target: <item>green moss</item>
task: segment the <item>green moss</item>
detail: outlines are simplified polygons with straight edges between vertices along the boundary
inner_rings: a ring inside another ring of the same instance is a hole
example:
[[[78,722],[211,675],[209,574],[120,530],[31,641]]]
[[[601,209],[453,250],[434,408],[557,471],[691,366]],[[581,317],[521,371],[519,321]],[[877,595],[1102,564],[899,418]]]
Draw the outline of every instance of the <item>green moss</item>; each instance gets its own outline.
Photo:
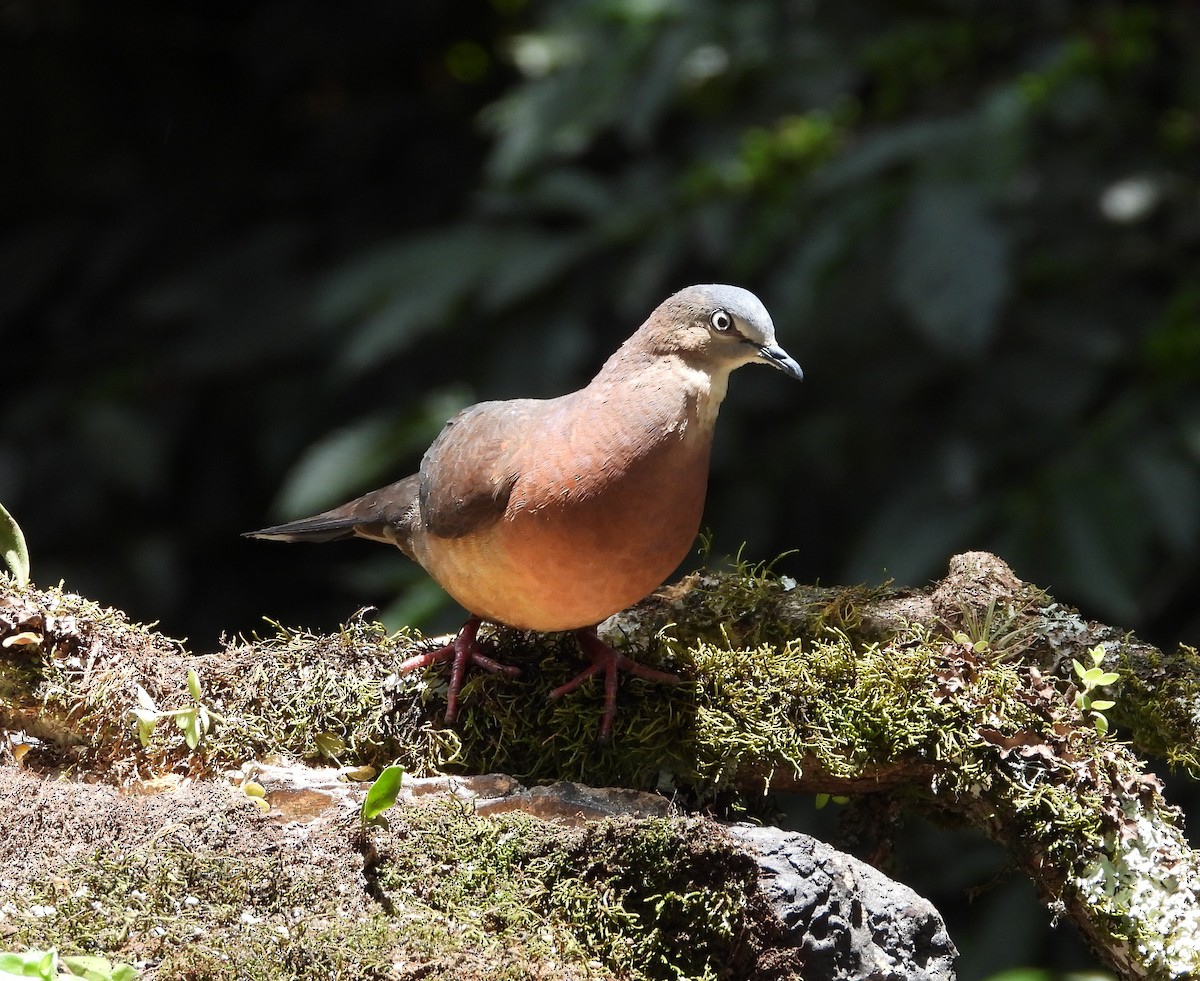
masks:
[[[347,885],[332,874],[270,857],[187,852],[169,844],[149,842],[145,849],[123,853],[101,851],[61,869],[60,874],[23,893],[17,906],[7,911],[7,923],[15,929],[7,944],[21,948],[57,945],[63,952],[101,954],[155,963],[159,978],[274,979],[325,976],[353,979],[385,978],[396,939],[394,929],[380,913],[364,917],[343,903]]]
[[[331,741],[342,748],[338,755],[349,760],[380,765],[404,751],[415,757],[430,753],[421,734],[418,705],[402,713],[389,694],[389,679],[420,636],[408,630],[387,634],[379,624],[356,621],[343,627],[339,634],[322,636],[281,628],[276,636],[254,641],[247,670],[214,681],[220,698],[235,708],[237,724],[213,742],[208,751],[224,760],[245,759],[249,754],[274,752],[302,760],[323,760]]]
[[[686,679],[675,687],[623,680],[614,743],[598,748],[593,738],[601,707],[599,684],[554,704],[537,695],[571,674],[571,651],[545,646],[541,661],[525,666],[530,688],[487,679],[468,693],[456,765],[467,771],[497,769],[535,779],[556,775],[593,784],[672,788],[688,798],[709,800],[722,789],[797,785],[807,771],[871,788],[874,780],[903,787],[912,806],[942,813],[969,814],[976,823],[1047,856],[1063,874],[1090,860],[1118,819],[1113,814],[1116,789],[1140,772],[1134,759],[1085,724],[1066,686],[1014,661],[1007,643],[994,653],[912,624],[885,640],[866,641],[825,625],[815,634],[749,647],[720,636],[738,631],[736,623],[712,640],[695,637],[708,621],[691,616],[661,633],[641,660],[679,672]],[[848,610],[844,597],[833,608]]]
[[[121,614],[59,589],[23,591],[6,611],[21,630],[34,631],[41,641],[0,653],[0,672],[8,705],[37,707],[38,735],[60,747],[83,747],[52,762],[105,771],[119,779],[180,768],[197,774],[240,765],[243,761],[273,755],[328,763],[330,746],[340,746],[339,758],[380,766],[401,755],[413,761],[412,769],[427,769],[453,754],[454,736],[437,732],[424,721],[419,702],[396,699],[396,670],[420,636],[406,630],[388,635],[378,624],[355,620],[337,634],[323,636],[277,627],[276,635],[233,644],[212,654],[195,654],[146,626],[131,623]],[[140,744],[132,716],[140,686],[164,712],[196,704],[186,682],[192,668],[200,675],[201,702],[222,717],[193,752],[168,718],[155,726],[146,746]],[[26,715],[8,719],[0,705],[0,722],[24,728]]]
[[[570,832],[518,813],[480,821],[452,804],[403,809],[389,834],[380,836],[374,874],[383,897],[410,926],[405,938],[415,951],[430,958],[461,950],[489,952],[513,961],[603,967],[604,973],[587,976],[651,979],[716,978],[724,965],[735,967],[750,955],[743,945],[751,920],[748,898],[756,868],[702,822],[682,819],[598,823]]]
[[[345,834],[367,858],[362,880],[337,874],[338,864],[297,863],[294,855],[236,855],[186,851],[164,840],[125,852],[98,850],[39,882],[4,908],[9,947],[49,947],[152,963],[161,978],[262,979],[325,977],[356,979],[392,977],[391,964],[404,963],[422,978],[522,979],[548,976],[636,981],[702,981],[742,973],[754,959],[749,941],[762,914],[749,902],[757,868],[707,822],[684,818],[600,822],[573,831],[518,813],[482,819],[453,801],[394,809],[390,830],[362,829],[345,822]]]
[[[1116,693],[1116,705],[1111,713],[1118,722],[1132,733],[1140,750],[1166,759],[1171,766],[1185,771],[1195,779],[1200,779],[1200,744],[1196,706],[1200,704],[1200,651],[1183,643],[1168,660],[1157,649],[1133,642],[1130,637],[1116,646],[1111,659],[1112,668],[1120,673],[1121,681]]]
[[[474,771],[501,770],[529,778],[555,776],[600,785],[673,786],[706,796],[737,783],[747,771],[799,771],[806,760],[839,777],[888,766],[901,759],[948,760],[961,754],[966,719],[960,702],[936,699],[941,646],[918,632],[886,644],[857,645],[843,633],[827,630],[822,638],[746,647],[662,635],[656,648],[640,658],[645,663],[678,671],[686,680],[673,686],[623,679],[614,738],[609,746],[596,746],[595,728],[603,702],[599,684],[589,684],[569,698],[553,703],[538,695],[571,675],[570,655],[549,654],[538,664],[526,667],[530,687],[484,681],[464,694],[465,713],[459,728],[462,744],[455,765]],[[998,666],[980,681],[989,702],[1010,694],[1021,684],[1015,670]]]
[[[786,554],[769,562],[749,563],[739,553],[730,572],[701,572],[664,591],[673,610],[677,627],[688,638],[723,642],[728,646],[757,647],[763,644],[783,644],[797,636],[819,636],[829,629],[857,635],[863,623],[862,609],[891,593],[891,585],[828,587],[802,584],[774,573],[774,567]]]

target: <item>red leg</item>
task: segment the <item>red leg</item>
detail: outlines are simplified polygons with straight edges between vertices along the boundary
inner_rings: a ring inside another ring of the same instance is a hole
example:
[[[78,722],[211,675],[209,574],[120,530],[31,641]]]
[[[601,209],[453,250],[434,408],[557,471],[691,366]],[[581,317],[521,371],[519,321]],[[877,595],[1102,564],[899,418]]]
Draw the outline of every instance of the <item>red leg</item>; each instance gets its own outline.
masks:
[[[556,699],[581,686],[586,680],[603,671],[605,678],[605,707],[598,738],[602,743],[609,739],[616,708],[616,698],[618,687],[618,672],[623,671],[644,679],[666,683],[678,683],[681,679],[674,674],[645,667],[613,649],[598,638],[595,627],[576,630],[576,637],[585,654],[592,660],[592,664],[567,682],[551,691],[549,698]]]
[[[502,664],[485,655],[477,636],[482,619],[473,616],[463,626],[451,644],[409,658],[400,665],[399,672],[403,673],[448,659],[453,658],[445,719],[448,723],[456,719],[458,697],[468,663],[473,663],[489,673],[501,673],[513,678],[519,674],[519,668]]]

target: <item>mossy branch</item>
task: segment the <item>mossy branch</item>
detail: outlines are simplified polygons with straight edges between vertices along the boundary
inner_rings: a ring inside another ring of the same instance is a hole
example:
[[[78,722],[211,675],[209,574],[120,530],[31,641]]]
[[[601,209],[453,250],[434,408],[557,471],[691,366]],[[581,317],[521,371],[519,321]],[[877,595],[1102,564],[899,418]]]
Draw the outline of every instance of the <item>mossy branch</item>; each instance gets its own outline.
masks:
[[[1103,959],[1125,977],[1180,978],[1200,972],[1200,866],[1154,776],[1086,710],[1073,666],[1095,651],[1120,680],[1103,691],[1108,717],[1141,747],[1195,773],[1197,734],[1188,706],[1197,698],[1196,651],[1161,652],[1112,627],[1088,622],[1018,578],[993,555],[971,553],[953,558],[947,577],[927,590],[804,587],[760,568],[693,576],[609,622],[608,635],[648,663],[678,672],[686,681],[674,687],[624,680],[613,742],[595,744],[602,694],[593,688],[553,702],[545,693],[571,675],[577,655],[569,639],[498,630],[490,637],[499,657],[522,667],[518,681],[480,675],[464,688],[462,717],[454,727],[440,726],[446,679],[436,668],[410,677],[395,672],[420,638],[356,618],[335,636],[283,630],[202,656],[62,590],[20,589],[6,580],[0,598],[0,727],[24,730],[46,741],[28,760],[103,769],[117,778],[224,769],[269,754],[380,765],[397,759],[410,771],[509,772],[527,781],[558,779],[666,790],[701,801],[730,789],[756,794],[778,788],[844,795],[883,792],[915,809],[974,825],[1008,847],[1051,905],[1075,922]],[[133,722],[139,684],[162,710],[203,703],[223,720],[193,748],[174,727],[160,727],[142,747]],[[187,689],[189,667],[204,680],[199,700]]]

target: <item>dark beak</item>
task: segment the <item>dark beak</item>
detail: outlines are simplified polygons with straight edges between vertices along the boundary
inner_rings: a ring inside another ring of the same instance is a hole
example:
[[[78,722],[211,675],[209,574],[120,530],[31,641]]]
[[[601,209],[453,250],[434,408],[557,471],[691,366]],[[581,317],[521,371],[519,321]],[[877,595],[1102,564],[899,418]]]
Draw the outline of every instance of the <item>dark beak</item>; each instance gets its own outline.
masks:
[[[759,349],[759,355],[762,360],[798,381],[803,380],[803,371],[796,361],[791,358],[782,348],[776,345],[765,345]]]

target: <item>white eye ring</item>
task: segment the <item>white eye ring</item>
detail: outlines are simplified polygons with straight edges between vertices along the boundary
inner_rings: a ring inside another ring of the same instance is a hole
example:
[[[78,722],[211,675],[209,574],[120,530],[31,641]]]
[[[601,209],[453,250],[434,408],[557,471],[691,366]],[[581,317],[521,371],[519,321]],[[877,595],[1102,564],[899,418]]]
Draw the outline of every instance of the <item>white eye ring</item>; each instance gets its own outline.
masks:
[[[718,309],[711,315],[710,322],[713,328],[719,332],[726,333],[733,329],[733,321],[730,315],[724,309]]]

